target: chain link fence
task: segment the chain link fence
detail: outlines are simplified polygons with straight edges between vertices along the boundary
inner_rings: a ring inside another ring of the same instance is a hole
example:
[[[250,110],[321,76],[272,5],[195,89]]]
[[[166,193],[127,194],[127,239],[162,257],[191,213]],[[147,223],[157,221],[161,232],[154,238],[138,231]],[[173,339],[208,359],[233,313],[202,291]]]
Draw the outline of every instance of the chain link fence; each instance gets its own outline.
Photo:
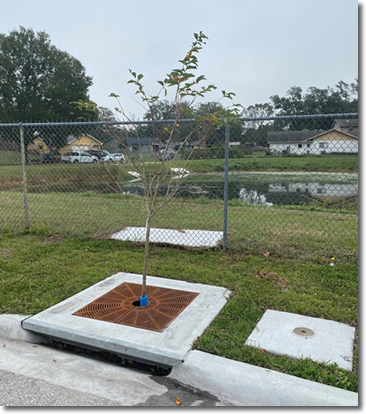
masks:
[[[290,116],[267,118],[247,118],[229,127],[213,130],[209,124],[199,125],[191,120],[182,120],[174,125],[176,139],[165,146],[173,124],[161,122],[154,125],[148,122],[124,123],[62,123],[0,124],[0,231],[14,233],[40,228],[45,232],[140,241],[146,221],[144,187],[136,165],[147,171],[164,162],[171,170],[170,179],[160,185],[158,196],[162,201],[169,193],[175,193],[171,200],[153,220],[152,242],[204,246],[224,245],[228,249],[257,254],[270,254],[282,257],[309,258],[321,261],[335,256],[357,262],[358,240],[358,114],[337,114],[310,116]]]

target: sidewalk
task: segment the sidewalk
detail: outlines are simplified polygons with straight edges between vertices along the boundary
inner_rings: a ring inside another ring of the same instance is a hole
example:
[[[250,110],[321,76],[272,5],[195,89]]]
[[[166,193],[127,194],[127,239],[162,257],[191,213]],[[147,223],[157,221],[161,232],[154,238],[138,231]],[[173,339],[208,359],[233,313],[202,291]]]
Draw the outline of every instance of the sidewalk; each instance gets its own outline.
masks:
[[[358,394],[294,377],[281,373],[197,351],[191,351],[183,364],[173,368],[172,372],[166,377],[153,376],[149,373],[73,354],[40,344],[38,335],[22,330],[19,321],[23,317],[12,315],[0,315],[0,405],[11,406],[176,406],[176,397],[183,406],[358,406]]]

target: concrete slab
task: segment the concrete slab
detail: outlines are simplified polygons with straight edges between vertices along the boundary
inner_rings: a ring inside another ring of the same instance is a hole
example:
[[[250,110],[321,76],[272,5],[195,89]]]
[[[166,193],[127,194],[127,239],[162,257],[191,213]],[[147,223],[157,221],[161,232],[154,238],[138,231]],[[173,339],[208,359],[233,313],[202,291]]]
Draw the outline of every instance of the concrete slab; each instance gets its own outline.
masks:
[[[330,363],[335,363],[341,368],[352,371],[353,351],[353,344],[355,332],[355,328],[345,324],[338,322],[289,313],[271,310],[267,310],[245,343],[247,345],[265,350],[270,353],[278,355],[286,355],[293,358],[309,358],[317,362]]]
[[[182,230],[156,228],[152,228],[150,235],[150,243],[160,243],[190,247],[208,247],[212,248],[220,245],[223,237],[223,232],[219,231],[195,230],[190,230],[186,229]],[[143,227],[126,227],[126,228],[112,235],[111,238],[116,240],[140,242],[144,242],[146,233],[146,229]]]
[[[153,363],[163,367],[171,367],[180,364],[196,339],[204,332],[226,303],[230,291],[224,288],[149,276],[147,278],[147,285],[199,293],[197,297],[179,314],[163,332],[159,332],[136,328],[73,315],[73,313],[124,282],[141,283],[141,275],[120,272],[96,284],[52,307],[36,315],[26,319],[22,323],[22,327],[27,330],[73,344],[78,344],[87,348],[109,351],[139,361]]]

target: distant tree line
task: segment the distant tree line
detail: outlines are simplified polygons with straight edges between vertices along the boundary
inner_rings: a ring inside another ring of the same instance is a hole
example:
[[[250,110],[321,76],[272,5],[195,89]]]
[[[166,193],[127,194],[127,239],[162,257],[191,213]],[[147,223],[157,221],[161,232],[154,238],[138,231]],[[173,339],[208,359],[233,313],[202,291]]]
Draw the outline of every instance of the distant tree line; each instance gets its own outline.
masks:
[[[90,101],[89,88],[92,84],[92,78],[86,75],[86,71],[81,62],[65,52],[57,49],[51,42],[48,34],[43,31],[39,32],[21,27],[17,30],[13,30],[6,35],[0,33],[0,123],[66,121],[116,120],[113,112],[108,109],[89,110],[84,106],[74,105],[71,103],[79,100],[85,102]],[[352,83],[340,81],[333,87],[322,88],[310,87],[304,92],[301,87],[295,86],[291,87],[284,96],[274,95],[269,98],[269,102],[251,105],[243,110],[243,117],[270,117],[282,115],[301,115],[358,112],[358,78]],[[296,130],[309,129],[330,129],[333,121],[329,116],[316,120],[256,121],[246,122],[242,125],[234,125],[231,130],[231,141],[238,141],[248,146],[265,145],[268,131],[286,129]],[[174,118],[175,105],[167,100],[159,101],[142,118],[147,121],[166,120]],[[80,132],[98,135],[98,139],[104,140],[113,135],[121,137],[128,135],[129,131],[125,128],[113,128],[103,129],[94,127],[80,128]],[[148,124],[139,126],[137,133],[143,137],[164,136],[164,124],[154,122],[154,126]],[[46,143],[58,147],[65,145],[68,132],[66,128],[59,128],[45,137]],[[209,113],[214,114],[223,107],[220,102],[205,102],[194,105],[195,116]],[[225,139],[225,128],[217,128],[208,141],[207,147],[222,147]],[[179,109],[179,119],[191,118],[193,109],[182,105]],[[186,135],[190,125],[182,122],[178,128],[177,139]],[[35,133],[42,133],[26,129],[26,144],[32,140]],[[0,135],[0,140],[13,140],[12,133]],[[202,129],[211,127],[206,119],[202,124]],[[191,137],[192,142],[198,138],[197,133]],[[77,133],[77,129],[73,128],[73,134]]]
[[[70,103],[78,99],[89,100],[88,90],[92,83],[92,78],[86,75],[86,71],[81,62],[67,53],[56,48],[51,42],[48,34],[43,31],[39,32],[21,26],[18,30],[14,30],[6,34],[0,34],[0,122],[5,123],[62,121],[97,120],[96,114],[91,111],[81,111]],[[49,139],[60,146],[64,145],[67,134],[66,130],[59,128]],[[25,133],[26,144],[31,141],[36,132],[26,128]],[[15,138],[10,133],[1,135],[1,139],[11,140]]]
[[[299,86],[291,87],[283,97],[276,95],[271,96],[269,102],[252,105],[243,110],[243,118],[259,118],[274,117],[284,115],[302,115],[348,113],[358,113],[358,79],[356,78],[354,83],[349,84],[340,80],[335,86],[322,89],[315,87],[309,87],[305,93]],[[305,129],[316,130],[327,130],[331,128],[334,121],[333,117],[322,117],[318,119],[304,119],[264,121],[246,121],[242,126],[234,125],[230,131],[231,141],[237,141],[247,146],[266,146],[268,131],[279,130],[301,130]],[[154,109],[154,117],[161,120],[170,119],[172,107],[171,103],[167,101],[162,101]],[[222,105],[218,102],[198,103],[196,109],[197,113],[209,112],[213,113]],[[211,138],[208,146],[221,146],[225,139],[225,133],[222,129],[217,131]],[[140,130],[150,136],[153,132],[147,127]],[[151,114],[147,112],[143,117],[147,120],[151,119]],[[183,107],[180,118],[185,119],[185,112]]]
[[[310,87],[304,92],[301,87],[295,86],[291,87],[287,92],[285,96],[274,95],[270,97],[270,102],[262,104],[255,104],[244,109],[243,116],[247,118],[256,117],[272,117],[286,115],[302,115],[348,113],[358,113],[358,80],[356,77],[355,82],[349,84],[343,81],[339,81],[334,87],[328,87],[324,89],[314,87]],[[330,130],[335,119],[331,117],[322,117],[313,119],[303,119],[245,122],[243,129],[243,142],[250,143],[263,143],[267,136],[268,131],[279,130],[302,130],[306,129],[313,130]]]

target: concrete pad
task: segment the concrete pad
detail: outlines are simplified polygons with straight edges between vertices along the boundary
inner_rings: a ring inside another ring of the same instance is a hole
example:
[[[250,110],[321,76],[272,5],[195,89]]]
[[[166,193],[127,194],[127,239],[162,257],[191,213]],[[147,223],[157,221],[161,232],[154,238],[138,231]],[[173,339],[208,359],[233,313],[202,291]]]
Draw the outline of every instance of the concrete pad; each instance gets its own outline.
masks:
[[[180,230],[157,228],[151,228],[150,239],[150,243],[160,243],[190,247],[209,247],[211,248],[216,247],[221,243],[223,236],[223,231],[191,230]],[[145,240],[146,231],[145,227],[126,227],[125,229],[112,235],[111,238],[116,240],[140,242],[144,242]]]
[[[345,324],[338,322],[271,310],[267,310],[245,343],[247,345],[265,350],[270,353],[278,355],[286,355],[293,358],[309,358],[318,362],[331,364],[336,363],[339,367],[352,372],[353,350],[353,344],[355,333],[355,328]]]
[[[141,275],[120,272],[98,283],[42,312],[23,321],[22,328],[69,343],[97,350],[104,350],[139,361],[153,363],[163,367],[170,367],[180,364],[196,339],[204,332],[226,303],[230,292],[224,288],[148,276],[147,285],[199,293],[197,297],[179,314],[163,332],[152,331],[73,315],[73,313],[80,309],[124,282],[141,283]]]

